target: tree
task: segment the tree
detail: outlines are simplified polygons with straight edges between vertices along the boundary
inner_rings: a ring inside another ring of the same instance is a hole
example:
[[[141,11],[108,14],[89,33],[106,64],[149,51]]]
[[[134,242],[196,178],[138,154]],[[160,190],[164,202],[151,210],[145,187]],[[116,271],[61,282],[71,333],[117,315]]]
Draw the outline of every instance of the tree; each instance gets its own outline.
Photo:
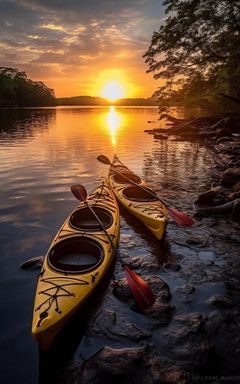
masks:
[[[188,88],[196,88],[196,83],[200,87],[197,91],[203,90],[206,96],[210,93],[213,101],[219,93],[230,95],[240,100],[240,5],[238,0],[165,0],[163,4],[167,7],[165,11],[167,16],[163,25],[161,25],[158,31],[153,33],[151,44],[144,56],[149,67],[148,72],[154,72],[154,78],[164,80],[164,84],[156,92],[162,104],[162,110],[168,108],[172,100],[176,100],[180,94],[187,93]],[[196,93],[196,100],[200,97]]]
[[[19,71],[17,69],[11,68],[0,67],[0,106],[17,106],[21,107],[34,106],[46,106],[55,105],[56,102],[53,90],[48,88],[44,83],[40,82],[35,82],[28,78],[25,72]]]

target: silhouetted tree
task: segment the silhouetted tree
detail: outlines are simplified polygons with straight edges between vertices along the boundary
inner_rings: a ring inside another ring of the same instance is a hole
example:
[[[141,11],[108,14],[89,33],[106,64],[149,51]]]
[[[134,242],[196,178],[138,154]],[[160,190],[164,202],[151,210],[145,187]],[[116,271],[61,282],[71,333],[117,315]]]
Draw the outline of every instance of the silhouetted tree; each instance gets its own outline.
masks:
[[[18,71],[17,69],[10,68],[0,67],[0,106],[18,106],[22,107],[29,106],[48,106],[56,104],[55,98],[53,90],[48,88],[44,83],[40,82],[35,82],[28,78],[25,72]]]
[[[144,56],[149,67],[148,72],[153,72],[155,78],[164,80],[164,84],[156,92],[159,98],[163,110],[169,107],[173,101],[184,104],[190,97],[192,105],[199,105],[199,100],[207,105],[211,105],[216,102],[219,94],[233,96],[236,100],[240,99],[240,6],[239,1],[225,0],[166,0],[162,3],[166,6],[166,18],[164,24],[160,26],[159,30],[153,33],[151,44]]]

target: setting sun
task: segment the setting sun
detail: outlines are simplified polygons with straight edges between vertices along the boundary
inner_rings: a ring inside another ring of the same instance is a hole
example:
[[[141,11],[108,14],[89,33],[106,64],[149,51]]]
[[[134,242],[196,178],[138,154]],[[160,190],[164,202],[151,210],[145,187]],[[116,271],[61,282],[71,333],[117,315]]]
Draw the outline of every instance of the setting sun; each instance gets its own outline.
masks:
[[[120,98],[124,97],[124,90],[122,85],[117,81],[110,81],[102,88],[101,92],[101,96],[111,101],[115,101]]]

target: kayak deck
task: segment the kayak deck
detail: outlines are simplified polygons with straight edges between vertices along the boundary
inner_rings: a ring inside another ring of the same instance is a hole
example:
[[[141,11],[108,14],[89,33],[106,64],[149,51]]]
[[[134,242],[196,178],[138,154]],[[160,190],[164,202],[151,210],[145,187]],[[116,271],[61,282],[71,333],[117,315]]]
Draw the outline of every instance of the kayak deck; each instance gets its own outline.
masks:
[[[91,217],[91,211],[83,202],[71,213],[55,237],[46,255],[38,281],[33,312],[32,333],[42,349],[48,349],[56,336],[68,320],[73,314],[86,300],[93,292],[105,274],[113,259],[114,255],[114,251],[106,235],[93,215]],[[92,207],[102,221],[109,236],[111,236],[113,244],[117,246],[119,238],[119,212],[117,203],[114,195],[106,182],[103,182],[87,199],[88,204]]]
[[[135,174],[123,164],[120,161],[116,155],[115,155],[109,171],[109,182],[118,200],[123,206],[143,223],[159,241],[164,235],[167,223],[167,208],[159,201],[157,196],[146,184],[140,177]],[[132,180],[135,184],[131,183]],[[142,186],[145,189],[141,189]]]

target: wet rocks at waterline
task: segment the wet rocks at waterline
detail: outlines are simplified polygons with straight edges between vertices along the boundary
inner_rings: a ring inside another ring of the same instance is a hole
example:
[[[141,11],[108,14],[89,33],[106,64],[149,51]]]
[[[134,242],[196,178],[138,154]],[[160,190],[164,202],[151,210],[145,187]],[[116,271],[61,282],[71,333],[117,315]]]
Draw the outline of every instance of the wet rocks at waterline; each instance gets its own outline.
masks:
[[[155,304],[145,311],[145,316],[158,321],[158,324],[168,324],[172,317],[175,307],[169,303],[171,299],[171,293],[169,287],[165,281],[161,278],[153,275],[154,276],[145,277],[145,280],[149,285],[153,291],[156,298]],[[121,301],[128,304],[132,309],[138,311],[138,308],[136,307],[134,302],[126,280],[122,279],[115,282],[113,288],[113,294]]]
[[[67,371],[68,376],[72,377],[75,372],[75,380],[69,382],[77,384],[83,384],[91,382],[97,384],[111,383],[115,381],[125,383],[176,384],[187,384],[189,381],[186,372],[191,371],[196,367],[206,364],[214,350],[214,347],[210,340],[207,329],[207,319],[198,313],[191,313],[187,315],[180,315],[176,316],[173,322],[172,328],[170,332],[165,329],[161,339],[162,346],[167,353],[168,357],[164,357],[157,354],[152,344],[151,339],[157,331],[153,329],[151,333],[146,334],[141,330],[142,338],[136,340],[140,344],[130,347],[124,347],[124,348],[105,346],[95,354],[84,362],[81,367],[73,366],[71,362]],[[106,325],[100,331],[116,329],[115,337],[129,337],[129,333],[134,329],[134,325],[125,324],[124,319],[118,320],[119,314],[113,312],[105,311],[98,320],[97,324],[101,323]],[[109,323],[107,319],[110,319],[111,327],[108,328]]]
[[[227,214],[232,216],[236,220],[240,221],[240,167],[236,168],[229,168],[223,172],[220,181],[220,185],[217,186],[199,195],[195,202],[197,208],[199,213],[206,214]]]
[[[166,119],[169,127],[163,128],[156,128],[144,131],[154,135],[154,139],[161,140],[165,140],[169,138],[177,140],[198,140],[211,147],[215,154],[216,168],[217,173],[222,173],[220,177],[219,184],[198,196],[195,202],[198,213],[206,215],[218,214],[231,215],[234,220],[240,221],[240,129],[240,114],[231,114],[198,118],[190,120],[178,119],[166,114],[161,115],[161,119]]]

